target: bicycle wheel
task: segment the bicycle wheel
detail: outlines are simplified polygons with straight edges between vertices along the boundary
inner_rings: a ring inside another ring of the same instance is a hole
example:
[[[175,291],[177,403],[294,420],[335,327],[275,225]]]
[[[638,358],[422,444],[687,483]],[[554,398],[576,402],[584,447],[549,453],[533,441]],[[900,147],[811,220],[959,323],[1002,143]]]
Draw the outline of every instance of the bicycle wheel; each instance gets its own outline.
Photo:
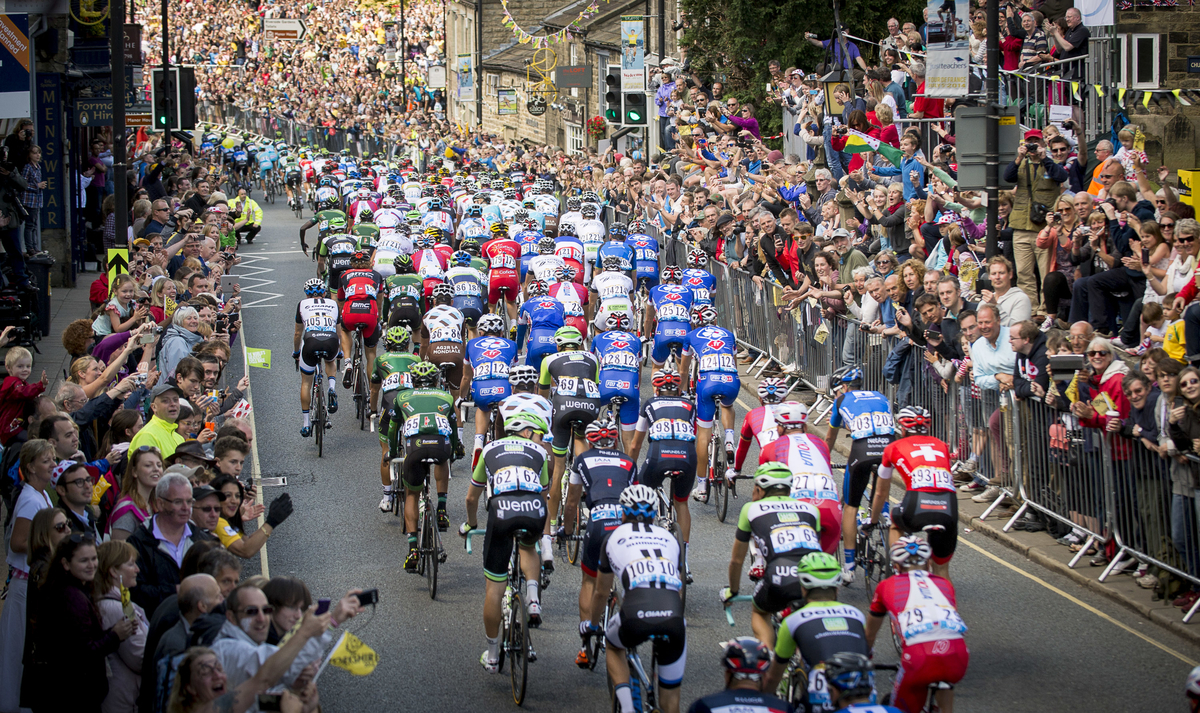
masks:
[[[425,503],[425,514],[422,532],[422,541],[419,546],[425,563],[425,573],[431,599],[436,599],[438,570],[436,525],[435,519],[437,515],[427,491],[422,496]]]
[[[510,673],[511,687],[514,703],[518,706],[522,705],[525,697],[528,669],[529,638],[527,606],[519,587],[512,595],[509,623],[506,645],[510,656]]]
[[[323,439],[326,422],[326,414],[325,399],[323,385],[319,380],[314,379],[310,401],[312,405],[312,412],[313,419],[311,423],[315,432],[315,437],[318,450],[318,457],[323,457]]]
[[[719,522],[724,523],[726,520],[729,501],[729,490],[725,482],[724,473],[715,475],[713,485],[715,492],[715,502],[717,509],[717,515]]]
[[[579,556],[582,540],[569,540],[567,546],[568,562],[572,565],[577,565],[579,561]],[[581,503],[577,507],[577,515],[576,519],[577,527],[577,531],[581,530],[584,522],[585,512]]]
[[[903,650],[904,640],[899,628],[899,624],[897,619],[889,616],[891,639],[897,654],[903,661]]]

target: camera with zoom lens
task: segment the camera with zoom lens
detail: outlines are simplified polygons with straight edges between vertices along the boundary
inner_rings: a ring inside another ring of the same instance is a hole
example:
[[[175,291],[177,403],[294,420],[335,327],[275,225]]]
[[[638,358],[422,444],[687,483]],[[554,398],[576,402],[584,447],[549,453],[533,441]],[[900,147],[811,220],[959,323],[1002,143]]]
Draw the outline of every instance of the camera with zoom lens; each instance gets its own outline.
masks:
[[[1040,147],[1038,143],[1034,141],[1028,141],[1025,145],[1026,149],[1028,153],[1033,154],[1037,153]]]

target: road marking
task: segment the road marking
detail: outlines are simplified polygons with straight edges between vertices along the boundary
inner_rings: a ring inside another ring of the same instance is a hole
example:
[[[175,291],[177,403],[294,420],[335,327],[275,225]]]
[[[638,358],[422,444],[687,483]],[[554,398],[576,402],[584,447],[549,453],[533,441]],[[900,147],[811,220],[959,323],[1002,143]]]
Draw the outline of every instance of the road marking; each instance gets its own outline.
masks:
[[[251,455],[252,475],[261,478],[262,473],[259,458],[255,411],[252,407],[248,418],[251,427],[251,431],[255,436],[251,443]],[[247,378],[249,375],[249,363],[247,351],[247,324],[243,321],[241,327],[240,338],[243,362]],[[265,541],[260,551],[261,560],[261,574],[269,579],[269,569],[267,547]],[[260,482],[255,495],[256,504],[263,505],[263,488]],[[245,398],[253,408],[252,391],[252,383],[245,392]],[[258,517],[259,529],[265,525],[265,512]]]
[[[740,396],[737,399],[737,403],[741,405],[747,413],[753,410],[753,408],[745,403]]]
[[[259,257],[270,253],[257,253],[243,256],[243,263],[238,266],[240,281],[250,280],[256,283],[251,287],[242,286],[241,294],[263,295],[260,299],[248,302],[243,301],[242,308],[259,307],[277,307],[277,304],[262,304],[283,296],[283,294],[254,288],[261,288],[275,284],[275,280],[267,279],[255,276],[274,272],[273,268],[258,265],[257,263],[265,261],[266,257]],[[240,271],[244,269],[255,270],[247,274]]]
[[[1198,662],[1119,621],[1107,614],[1069,594],[1034,575],[1002,559],[960,536],[959,541],[988,558],[1035,582],[1104,620],[1158,648],[1190,666],[1197,666]]]

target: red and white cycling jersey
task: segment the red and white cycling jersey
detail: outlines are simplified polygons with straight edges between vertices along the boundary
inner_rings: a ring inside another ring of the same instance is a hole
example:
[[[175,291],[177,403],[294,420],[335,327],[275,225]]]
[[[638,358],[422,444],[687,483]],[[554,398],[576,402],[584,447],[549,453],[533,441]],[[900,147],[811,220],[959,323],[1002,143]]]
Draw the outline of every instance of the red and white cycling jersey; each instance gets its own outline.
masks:
[[[447,256],[434,249],[424,249],[416,252],[413,256],[413,262],[416,273],[425,279],[443,279],[448,265]]]
[[[559,300],[564,306],[564,316],[580,317],[586,315],[584,311],[589,299],[589,290],[575,282],[553,283],[549,288],[549,295]]]
[[[932,492],[955,491],[950,467],[949,448],[946,443],[935,437],[924,435],[912,435],[891,443],[884,450],[878,473],[879,479],[890,479],[893,469],[898,472],[906,490]]]
[[[767,446],[778,438],[778,431],[771,405],[761,405],[746,414],[740,434],[739,444],[735,459],[735,469],[740,470],[743,465],[752,441],[757,441],[760,450],[759,463],[765,462],[762,452]]]
[[[870,612],[877,616],[889,616],[897,621],[905,647],[940,640],[961,640],[967,628],[956,608],[955,592],[950,580],[921,570],[913,570],[884,580],[876,586],[870,605]]]
[[[825,443],[813,435],[805,433],[792,433],[776,439],[761,449],[759,463],[778,462],[786,464],[795,476],[803,476],[812,481],[804,490],[822,494],[818,495],[805,496],[806,499],[838,499],[833,478],[829,452]],[[798,497],[795,493],[796,487],[794,483],[793,497]]]
[[[482,247],[482,256],[488,263],[489,271],[502,270],[517,270],[521,261],[521,246],[514,240],[506,238],[495,238],[485,243]]]

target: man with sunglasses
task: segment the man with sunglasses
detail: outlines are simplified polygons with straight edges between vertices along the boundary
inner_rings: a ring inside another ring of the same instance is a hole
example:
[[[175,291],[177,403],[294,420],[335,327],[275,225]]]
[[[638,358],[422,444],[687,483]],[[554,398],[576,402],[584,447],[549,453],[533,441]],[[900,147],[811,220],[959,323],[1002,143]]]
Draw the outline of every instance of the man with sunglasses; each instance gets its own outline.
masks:
[[[192,524],[204,531],[215,534],[221,514],[221,504],[226,498],[225,494],[206,485],[193,488],[192,495],[194,501],[191,520]]]
[[[62,460],[52,471],[51,483],[54,487],[59,499],[59,506],[67,511],[69,527],[72,531],[99,540],[99,529],[89,506],[92,500],[93,482],[84,464],[80,461]]]
[[[1072,154],[1071,144],[1065,137],[1058,135],[1048,140],[1048,147],[1052,160],[1066,171],[1068,178],[1068,183],[1072,192],[1078,193],[1083,191],[1087,177],[1085,173],[1085,167],[1081,165],[1076,156]]]

